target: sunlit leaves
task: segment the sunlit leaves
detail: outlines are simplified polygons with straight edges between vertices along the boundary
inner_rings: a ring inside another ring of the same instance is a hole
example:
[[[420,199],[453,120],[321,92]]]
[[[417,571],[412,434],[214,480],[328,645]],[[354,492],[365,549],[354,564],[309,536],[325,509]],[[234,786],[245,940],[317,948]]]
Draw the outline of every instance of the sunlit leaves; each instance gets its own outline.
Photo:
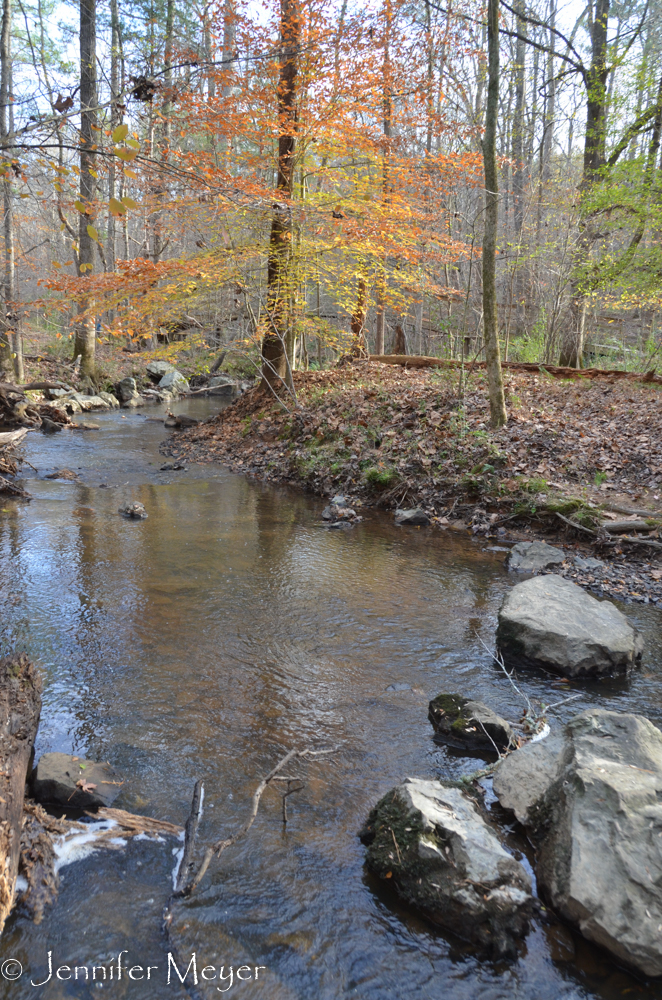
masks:
[[[129,130],[129,126],[126,124],[121,124],[114,129],[112,133],[112,141],[115,143],[119,143],[123,141],[128,134]]]

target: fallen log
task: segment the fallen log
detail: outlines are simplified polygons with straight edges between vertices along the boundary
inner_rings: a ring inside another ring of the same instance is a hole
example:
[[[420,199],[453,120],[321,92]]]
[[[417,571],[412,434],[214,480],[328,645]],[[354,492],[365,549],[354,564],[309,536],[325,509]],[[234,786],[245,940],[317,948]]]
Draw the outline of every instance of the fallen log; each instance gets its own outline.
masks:
[[[0,433],[0,446],[11,445],[16,445],[28,434],[28,427],[24,427],[14,431]]]
[[[0,659],[0,934],[14,904],[20,852],[26,779],[40,717],[42,682],[37,670],[25,654],[13,654]]]
[[[644,373],[598,369],[594,368],[580,369],[536,363],[502,362],[502,369],[535,374],[546,374],[555,378],[568,379],[598,379],[640,381],[646,383],[662,384],[662,377],[651,371]],[[369,355],[369,361],[412,368],[421,368],[436,367],[456,370],[464,366],[465,370],[486,369],[485,361],[462,361],[423,356],[395,355]]]
[[[653,530],[651,525],[645,520],[624,520],[622,521],[606,521],[602,523],[602,528],[611,534],[629,533],[631,531],[649,531]]]

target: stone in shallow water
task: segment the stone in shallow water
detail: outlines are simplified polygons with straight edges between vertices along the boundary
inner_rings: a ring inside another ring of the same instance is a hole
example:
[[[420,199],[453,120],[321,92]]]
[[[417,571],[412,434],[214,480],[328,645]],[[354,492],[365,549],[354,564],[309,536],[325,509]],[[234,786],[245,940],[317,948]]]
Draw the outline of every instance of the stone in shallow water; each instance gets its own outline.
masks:
[[[513,546],[508,562],[508,568],[512,570],[533,572],[563,563],[566,557],[564,551],[539,541],[519,542]]]
[[[529,816],[533,836],[538,845],[537,875],[540,892],[561,917],[577,927],[583,936],[609,951],[617,959],[647,976],[662,976],[662,732],[642,716],[595,709],[581,713],[567,724],[556,777]]]
[[[413,508],[411,509],[398,509],[395,513],[395,521],[397,525],[426,525],[430,524],[430,517],[420,508]]]
[[[482,702],[468,699],[456,694],[440,694],[430,701],[428,716],[438,738],[451,746],[476,750],[486,750],[495,754],[495,745],[499,751],[507,749],[515,738],[509,723],[498,715]]]
[[[148,516],[147,512],[143,504],[136,501],[135,503],[126,505],[120,508],[118,512],[124,516],[131,519],[146,519]]]
[[[643,649],[642,639],[622,613],[610,601],[599,601],[571,582],[555,575],[544,575],[527,580],[517,585],[507,594],[500,610],[497,634],[497,648],[507,663],[540,666],[569,677],[594,676],[627,672],[640,661]]]
[[[108,763],[99,763],[62,753],[48,753],[42,755],[33,774],[32,785],[34,798],[41,803],[61,806],[67,808],[86,809],[112,805],[119,794],[123,783],[120,777]]]
[[[457,788],[446,786],[437,781],[409,778],[384,797],[371,812],[360,837],[367,846],[366,864],[377,876],[387,881],[409,905],[435,923],[476,944],[492,958],[516,957],[518,940],[526,934],[535,905],[529,877],[522,865],[503,848],[472,800]]]
[[[526,744],[515,752],[510,754],[501,761],[494,775],[493,789],[501,805],[514,813],[518,821],[524,825],[529,824],[537,806],[556,778],[563,741],[560,736],[550,736],[539,742]]]

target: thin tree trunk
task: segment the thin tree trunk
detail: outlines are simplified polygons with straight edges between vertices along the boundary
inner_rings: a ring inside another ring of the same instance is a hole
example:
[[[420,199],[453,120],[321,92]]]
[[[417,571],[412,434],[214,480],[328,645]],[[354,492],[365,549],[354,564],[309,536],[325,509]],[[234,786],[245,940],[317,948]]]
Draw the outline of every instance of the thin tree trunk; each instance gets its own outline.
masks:
[[[357,352],[366,351],[365,334],[365,324],[367,305],[367,290],[365,278],[362,274],[358,279],[357,296],[357,300],[351,320],[350,328],[354,339],[353,347]]]
[[[291,374],[287,359],[287,342],[291,332],[290,302],[291,296],[291,201],[294,178],[297,120],[297,84],[301,27],[301,13],[298,0],[281,0],[280,32],[281,36],[281,55],[277,103],[279,127],[277,182],[277,198],[273,211],[269,245],[267,277],[267,331],[262,342],[262,385],[277,390],[283,381],[291,385]]]
[[[96,27],[96,0],[80,0],[80,92],[81,114],[80,181],[80,199],[86,210],[80,213],[77,263],[78,275],[89,276],[94,270],[94,242],[88,230],[93,221],[96,184],[89,170],[94,168],[94,147],[97,140],[96,128],[97,124]],[[92,378],[95,372],[95,320],[90,311],[94,304],[85,298],[80,304],[81,314],[76,327],[74,343],[74,358],[81,356],[80,370],[82,376]]]
[[[111,24],[111,52],[110,79],[111,101],[110,116],[111,132],[121,123],[122,115],[118,106],[119,88],[119,20],[117,0],[110,0]],[[109,272],[114,272],[116,264],[116,220],[113,214],[109,212],[108,219],[107,258]],[[108,181],[109,199],[116,198],[116,164],[115,157],[111,157],[108,170]]]
[[[386,0],[385,11],[384,44],[383,73],[382,81],[383,95],[382,99],[383,113],[383,133],[384,137],[382,159],[382,205],[384,212],[389,202],[390,174],[390,142],[392,131],[392,106],[391,85],[390,42],[392,15],[390,0]],[[374,354],[379,355],[384,354],[386,322],[385,295],[385,285],[386,281],[385,272],[386,261],[384,260],[378,272],[376,282],[376,320]]]
[[[517,39],[515,54],[515,107],[512,131],[513,186],[513,208],[515,239],[517,250],[513,288],[516,306],[515,321],[515,335],[519,337],[524,331],[525,289],[525,275],[523,266],[520,261],[523,252],[522,241],[525,202],[526,178],[524,155],[526,43],[526,22],[519,16],[516,22],[516,30],[522,37]],[[524,12],[523,0],[519,0],[516,9],[519,15]]]
[[[14,245],[12,199],[12,169],[9,163],[4,169],[2,177],[4,222],[3,233],[5,242],[4,263],[4,285],[3,289],[4,313],[2,328],[0,332],[0,376],[7,380],[12,370],[12,348],[11,341],[15,330],[14,287]],[[3,0],[3,11],[0,41],[0,141],[2,145],[2,158],[6,163],[9,158],[10,141],[8,124],[9,118],[11,55],[11,0]]]
[[[485,183],[485,227],[482,258],[484,339],[490,403],[490,418],[493,427],[503,426],[507,420],[498,336],[498,323],[496,289],[496,245],[498,218],[498,187],[496,141],[499,89],[499,47],[498,0],[488,0],[487,22],[488,32],[488,81],[483,148]]]
[[[606,161],[606,123],[607,81],[609,70],[607,66],[607,35],[610,0],[596,0],[594,14],[591,25],[591,64],[586,78],[587,98],[587,110],[582,180],[580,187],[580,211],[579,236],[574,257],[574,271],[571,293],[570,321],[567,325],[561,348],[559,365],[578,368],[583,367],[583,356],[586,308],[585,294],[583,283],[594,237],[589,230],[583,207],[587,194],[598,179]]]

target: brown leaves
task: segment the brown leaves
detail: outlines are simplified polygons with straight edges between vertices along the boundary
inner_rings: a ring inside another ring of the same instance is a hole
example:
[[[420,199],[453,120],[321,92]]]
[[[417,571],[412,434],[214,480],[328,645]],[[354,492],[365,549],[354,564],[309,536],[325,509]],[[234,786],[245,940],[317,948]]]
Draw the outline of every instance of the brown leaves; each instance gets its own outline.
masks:
[[[87,782],[84,778],[80,778],[76,783],[76,786],[80,788],[83,792],[88,793],[92,792],[98,787],[95,783]]]

